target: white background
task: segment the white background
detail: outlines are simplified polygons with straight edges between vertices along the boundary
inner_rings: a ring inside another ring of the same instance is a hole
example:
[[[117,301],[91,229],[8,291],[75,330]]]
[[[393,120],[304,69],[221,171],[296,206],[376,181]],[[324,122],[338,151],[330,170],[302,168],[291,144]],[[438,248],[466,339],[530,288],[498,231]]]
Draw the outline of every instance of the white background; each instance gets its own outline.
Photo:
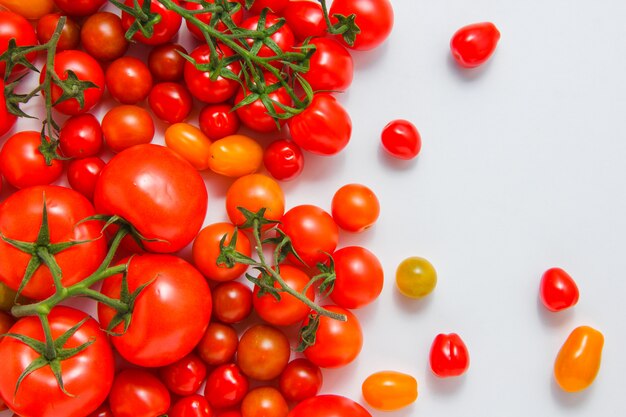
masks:
[[[288,207],[309,202],[329,210],[333,192],[345,183],[360,182],[375,190],[383,207],[377,225],[362,235],[341,234],[341,245],[360,244],[376,253],[385,267],[386,285],[377,303],[357,311],[365,334],[365,347],[356,362],[340,370],[325,371],[324,393],[340,393],[361,401],[360,384],[370,373],[387,369],[409,373],[419,380],[419,398],[414,405],[393,413],[371,412],[375,416],[455,416],[459,417],[596,416],[626,416],[622,386],[626,372],[624,327],[626,283],[626,198],[624,190],[626,149],[624,115],[626,100],[626,3],[618,0],[593,1],[395,0],[395,29],[386,43],[376,51],[355,54],[356,72],[353,87],[339,98],[352,115],[353,135],[350,145],[337,157],[307,156],[305,172],[298,180],[284,184]],[[606,339],[601,370],[592,388],[577,394],[563,393],[552,379],[554,357],[573,328],[588,324],[602,331]],[[481,21],[493,21],[503,34],[496,52],[488,64],[476,70],[459,70],[449,55],[449,39],[460,26]],[[462,378],[439,380],[428,371],[428,351],[436,333],[459,332],[470,349],[471,367]],[[394,289],[395,265],[408,256],[422,256],[433,262],[440,280],[434,293],[422,300],[407,300]],[[547,312],[538,301],[540,274],[553,265],[566,269],[577,282],[581,293],[579,304],[571,310],[557,314]],[[416,161],[402,162],[391,159],[380,148],[380,131],[387,122],[398,117],[412,120],[421,132],[424,147]],[[207,173],[210,196],[207,223],[224,219],[223,198],[229,182]]]

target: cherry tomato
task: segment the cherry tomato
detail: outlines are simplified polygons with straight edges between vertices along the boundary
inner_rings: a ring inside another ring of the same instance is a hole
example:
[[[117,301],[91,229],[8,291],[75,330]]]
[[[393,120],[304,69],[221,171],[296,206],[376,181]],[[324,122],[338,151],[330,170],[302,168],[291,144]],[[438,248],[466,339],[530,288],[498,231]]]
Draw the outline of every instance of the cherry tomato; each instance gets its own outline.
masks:
[[[170,255],[150,254],[132,256],[126,276],[130,293],[143,284],[150,283],[139,295],[135,301],[132,311],[131,321],[126,332],[122,334],[124,327],[123,321],[112,329],[116,334],[110,340],[123,358],[134,364],[146,367],[164,366],[179,360],[191,352],[203,336],[211,316],[211,292],[203,276],[192,266],[182,259]],[[119,300],[122,286],[122,273],[104,280],[101,291],[105,295]],[[98,316],[102,327],[106,329],[114,318],[116,311],[105,304],[98,304]]]
[[[264,8],[269,8],[273,13],[278,13],[284,9],[288,5],[289,0],[255,0],[250,9],[250,13],[259,15]]]
[[[198,394],[194,394],[189,396],[181,398],[173,404],[168,413],[168,417],[213,417],[213,412],[208,402],[204,396]]]
[[[202,229],[194,241],[192,249],[192,257],[194,265],[208,278],[215,281],[231,281],[243,275],[247,269],[247,265],[239,263],[230,268],[223,265],[217,265],[217,260],[220,254],[220,242],[225,236],[224,245],[229,245],[234,234],[235,228],[231,223],[223,222],[210,224]],[[251,254],[251,245],[247,236],[242,232],[238,232],[235,247],[236,251],[249,257]]]
[[[63,155],[68,158],[82,158],[94,156],[100,152],[103,142],[103,135],[100,123],[94,115],[88,113],[74,116],[66,120],[61,129],[59,135],[59,143],[60,149]]]
[[[111,150],[116,153],[133,146],[150,143],[154,137],[155,129],[153,120],[149,112],[141,107],[133,105],[120,105],[112,108],[106,113],[102,120],[102,128],[103,134],[107,147]]]
[[[357,246],[348,246],[334,252],[333,256],[336,276],[332,292],[330,296],[333,302],[342,307],[352,309],[360,308],[373,302],[382,292],[384,280],[384,274],[382,266],[377,257],[371,252],[364,248]]]
[[[39,19],[43,16],[52,12],[55,6],[53,0],[33,0],[26,2],[23,0],[0,0],[0,5],[25,18],[31,20],[35,20]]]
[[[199,100],[209,103],[220,103],[226,101],[234,95],[239,87],[238,82],[231,79],[227,79],[220,76],[213,80],[208,72],[198,70],[191,62],[186,61],[184,68],[184,76],[185,82],[191,94]],[[210,49],[208,45],[202,45],[192,51],[190,55],[198,64],[206,64],[210,62]],[[231,56],[235,53],[229,48],[224,45],[220,45],[217,49],[220,58]],[[240,63],[235,62],[226,67],[235,74],[239,73],[241,69]]]
[[[177,13],[164,7],[158,0],[152,0],[150,4],[150,12],[159,14],[161,17],[158,23],[153,26],[153,32],[151,38],[146,38],[139,30],[133,37],[133,39],[147,45],[153,46],[163,44],[168,42],[177,34],[182,23],[182,17]],[[122,12],[122,24],[125,30],[128,30],[135,21],[135,18],[126,12]],[[136,2],[141,6],[143,5],[143,0],[126,0],[124,4],[132,8]],[[171,0],[177,5],[179,5],[179,0]]]
[[[308,306],[293,296],[287,293],[280,293],[280,301],[270,294],[259,295],[260,288],[255,285],[253,295],[253,303],[255,310],[260,317],[267,322],[273,325],[280,326],[286,326],[303,321],[307,316],[310,310]],[[288,286],[300,293],[304,290],[310,280],[309,276],[299,269],[288,265],[280,265],[279,272],[282,278]],[[306,296],[309,300],[313,301],[315,297],[315,292],[313,286],[309,286],[306,292]],[[275,288],[280,288],[279,284],[275,282]]]
[[[299,146],[294,142],[282,139],[280,139],[271,143],[265,150],[263,160],[265,167],[272,176],[278,180],[287,181],[294,179],[300,175],[304,168],[304,156]]]
[[[334,252],[337,246],[339,235],[337,226],[331,216],[325,211],[317,206],[309,205],[300,205],[293,208],[286,212],[282,218],[279,227],[286,235],[290,237],[294,249],[307,266],[313,267],[328,260],[328,256]],[[287,259],[296,264],[301,264],[294,256],[290,254]]]
[[[238,337],[237,333],[233,327],[229,325],[220,323],[214,321],[210,323],[203,337],[196,348],[197,353],[203,361],[209,365],[222,365],[232,360],[236,352],[238,344]]]
[[[186,61],[180,53],[187,54],[187,50],[179,44],[167,43],[155,47],[151,49],[148,58],[148,66],[155,80],[163,82],[174,81],[178,81],[183,78],[184,68]]]
[[[248,392],[244,398],[241,405],[241,411],[242,417],[286,417],[290,411],[287,403],[280,391],[275,388],[267,386],[263,386],[254,389]]]
[[[23,131],[15,134],[8,138],[0,151],[0,170],[9,184],[17,188],[24,188],[36,185],[45,185],[51,183],[56,180],[61,176],[63,168],[63,162],[59,159],[51,159],[49,165],[39,149],[42,144],[42,140],[40,132],[32,131]],[[47,136],[45,141],[50,142]]]
[[[431,346],[430,355],[430,368],[435,375],[442,378],[459,376],[466,372],[469,367],[469,355],[467,347],[459,335],[455,333],[449,334],[438,334],[435,338]]]
[[[207,368],[203,361],[195,353],[190,353],[178,361],[159,369],[159,376],[161,380],[172,393],[182,396],[186,396],[194,394],[200,387],[204,381],[207,375]]]
[[[237,365],[231,363],[219,366],[212,371],[208,376],[204,390],[204,395],[212,407],[219,408],[225,408],[234,406],[240,403],[248,391],[249,385],[248,379],[241,371]]]
[[[97,181],[102,170],[106,164],[103,160],[97,157],[89,157],[71,161],[68,165],[67,174],[68,182],[71,187],[92,201]]]
[[[302,41],[307,38],[312,37],[318,37],[323,36],[326,32],[327,28],[322,9],[320,3],[316,1],[304,0],[290,1],[282,11],[282,15],[291,29],[297,41]]]
[[[347,17],[352,14],[356,15],[355,24],[361,29],[352,46],[347,45],[344,40],[339,36],[340,41],[350,48],[357,50],[370,50],[377,47],[384,42],[391,33],[394,23],[394,13],[390,0],[334,0],[330,8],[329,14],[332,16],[339,14]],[[336,18],[332,17],[331,20],[335,24]]]
[[[334,195],[332,201],[332,216],[338,226],[344,230],[352,232],[361,232],[372,226],[378,218],[380,211],[380,205],[378,199],[372,190],[365,186],[360,184],[348,184],[341,187]]]
[[[87,417],[114,417],[114,416],[108,404],[109,403],[104,403],[93,412]]]
[[[281,51],[286,52],[292,50],[295,44],[295,38],[291,29],[286,23],[269,37],[278,47]],[[264,25],[259,25],[259,15],[253,15],[242,22],[240,27],[249,30],[261,30],[279,24],[280,18],[272,13],[267,13]],[[273,57],[277,54],[264,42],[256,54],[260,57]],[[247,38],[245,41],[251,48],[257,39]],[[276,66],[283,66],[277,60],[272,63]],[[261,2],[257,0],[255,4]],[[285,1],[286,6],[287,1]]]
[[[411,298],[421,298],[431,293],[435,288],[437,281],[437,275],[435,269],[429,261],[420,257],[409,257],[401,262],[396,271],[396,285],[400,292],[404,295]]]
[[[249,377],[261,381],[269,381],[279,376],[288,363],[291,351],[288,339],[283,332],[274,327],[261,324],[257,324],[247,329],[241,336],[237,350],[237,364],[243,373]]]
[[[308,399],[301,402],[294,407],[287,417],[372,417],[370,413],[359,404],[348,398],[336,395],[319,395]]]
[[[310,67],[308,71],[302,75],[305,80],[309,82],[313,90],[338,91],[346,91],[351,84],[353,77],[353,61],[349,52],[338,42],[330,38],[317,38],[311,40],[309,43],[315,46],[316,50],[310,58]]]
[[[19,14],[8,11],[0,11],[0,55],[7,51],[10,40],[15,38],[16,46],[33,46],[38,44],[37,37],[32,25],[23,17]],[[11,75],[15,76],[23,74],[27,69],[22,65],[18,65],[13,68]],[[4,79],[6,66],[6,61],[0,61],[0,78]],[[33,63],[37,56],[36,51],[25,56],[29,62]]]
[[[199,117],[199,124],[200,128],[207,137],[212,140],[216,140],[224,138],[224,137],[236,134],[239,129],[240,122],[236,112],[232,110],[232,106],[225,104],[218,104],[214,105],[206,105],[201,111]]]
[[[211,144],[210,149],[209,168],[214,172],[225,176],[238,178],[255,172],[260,168],[263,158],[263,150],[256,140],[244,135],[231,135],[218,140]]]
[[[60,37],[57,43],[56,51],[60,52],[60,51],[72,49],[77,49],[80,42],[80,26],[72,19],[66,16],[66,21],[62,29]],[[61,17],[61,13],[52,13],[41,17],[38,21],[36,27],[37,37],[40,44],[45,44],[51,39]]]
[[[84,90],[84,105],[81,107],[80,103],[74,98],[54,105],[54,109],[66,115],[73,115],[87,112],[95,106],[100,100],[103,94],[105,86],[105,80],[104,73],[98,62],[88,54],[81,51],[73,50],[69,50],[58,53],[55,57],[54,70],[58,77],[62,80],[68,79],[68,71],[72,71],[81,81],[89,81],[95,84],[95,87],[90,87]],[[61,97],[62,93],[61,87],[53,83],[51,91],[51,97],[53,104]],[[41,70],[40,83],[43,83],[46,67]]]
[[[471,68],[479,66],[488,60],[495,50],[501,34],[492,22],[482,22],[465,26],[459,29],[453,36],[450,43],[451,52],[453,57],[460,66],[466,68]]]
[[[6,99],[4,91],[5,85],[4,81],[0,79],[0,138],[11,129],[15,123],[17,119],[17,117],[9,112],[8,111],[6,105]]]
[[[323,383],[323,376],[319,367],[305,358],[298,358],[288,363],[280,376],[279,383],[280,390],[284,397],[289,401],[296,402],[300,402],[306,399],[317,395],[321,388]]]
[[[243,12],[244,8],[240,5],[235,12],[234,8],[229,12],[232,22],[236,25],[240,25],[243,19]],[[186,21],[187,27],[193,36],[197,39],[204,42],[205,38],[199,27],[189,21]],[[205,24],[209,24],[212,17],[212,13],[200,13],[193,15],[198,19]],[[187,2],[184,7],[188,10],[199,10],[203,9],[203,4],[199,3]],[[215,27],[219,32],[227,32],[228,30],[227,26],[220,20]],[[215,3],[215,0],[206,0],[205,3]]]
[[[578,302],[579,296],[579,291],[575,282],[567,272],[560,268],[550,268],[542,276],[540,287],[540,297],[542,302],[547,309],[554,312],[563,310],[573,306]]]
[[[376,409],[386,411],[394,411],[405,407],[415,402],[418,396],[418,385],[416,379],[410,375],[394,371],[382,371],[369,375],[362,384],[362,393],[365,400],[370,406]]]
[[[241,122],[247,127],[257,132],[266,133],[277,131],[285,123],[284,119],[275,120],[269,113],[267,108],[260,98],[242,107],[237,108],[236,112]],[[293,100],[284,87],[279,87],[274,91],[267,94],[268,98],[273,102],[273,107],[277,114],[281,114],[285,111],[274,103],[279,103],[285,106],[293,106]],[[238,91],[235,97],[235,106],[250,95],[250,91],[242,86]],[[270,86],[274,85],[278,82],[277,78],[269,73],[265,73],[265,79],[266,85]]]
[[[588,326],[580,326],[573,330],[561,348],[555,361],[554,368],[554,376],[559,386],[566,392],[577,392],[585,389],[591,385],[595,379],[600,368],[602,351],[604,343],[604,338],[602,333],[595,329]]]
[[[153,113],[160,119],[170,124],[182,122],[190,113],[192,109],[192,97],[185,87],[181,84],[172,82],[158,83],[153,87],[148,97],[148,103]]]
[[[228,216],[231,222],[236,225],[242,225],[245,221],[245,217],[237,208],[242,207],[248,210],[257,213],[260,209],[265,208],[265,219],[279,221],[283,216],[285,205],[284,193],[278,183],[271,178],[261,174],[252,174],[238,178],[229,188],[226,195],[226,208]]]
[[[201,130],[194,126],[187,123],[175,123],[167,128],[165,132],[165,142],[168,147],[188,162],[197,170],[202,171],[209,168],[209,164],[211,145],[210,140],[203,134]]]
[[[80,33],[80,40],[83,47],[88,53],[98,60],[109,61],[117,59],[123,56],[128,48],[129,44],[125,37],[125,31],[122,25],[121,19],[118,15],[108,12],[98,12],[88,17],[83,24]]]
[[[213,313],[214,317],[224,323],[237,323],[243,320],[249,316],[252,310],[253,303],[252,298],[252,289],[241,283],[234,280],[229,282],[224,282],[215,287],[213,291]]]
[[[288,123],[292,139],[303,149],[316,154],[325,155],[332,155],[336,154],[346,147],[350,139],[352,128],[351,119],[347,112],[333,96],[327,93],[316,93],[309,107],[290,119]]]
[[[306,348],[303,353],[311,362],[323,368],[336,368],[344,366],[352,362],[358,355],[362,349],[363,341],[363,336],[360,324],[356,316],[349,311],[340,307],[331,305],[327,305],[322,307],[333,312],[346,315],[347,321],[341,321],[325,316],[319,316],[319,326],[317,330],[315,344]],[[304,325],[308,324],[311,319],[307,318],[304,323]]]
[[[91,15],[98,11],[106,2],[106,0],[54,0],[54,1],[58,8],[68,15],[73,16],[86,16]]]
[[[107,69],[106,74],[106,79],[107,87],[112,96],[118,101],[123,104],[136,104],[146,99],[152,87],[153,83],[151,74],[146,64],[137,58],[129,56],[125,56],[112,62]]]
[[[399,159],[409,160],[415,158],[419,153],[421,149],[421,138],[417,129],[412,123],[406,120],[398,119],[390,122],[384,127],[381,136],[381,142],[384,149],[392,156]]]
[[[170,405],[170,395],[165,385],[155,376],[146,370],[140,369],[126,369],[116,375],[109,397],[110,407],[115,417],[152,417],[164,415],[168,410]]]

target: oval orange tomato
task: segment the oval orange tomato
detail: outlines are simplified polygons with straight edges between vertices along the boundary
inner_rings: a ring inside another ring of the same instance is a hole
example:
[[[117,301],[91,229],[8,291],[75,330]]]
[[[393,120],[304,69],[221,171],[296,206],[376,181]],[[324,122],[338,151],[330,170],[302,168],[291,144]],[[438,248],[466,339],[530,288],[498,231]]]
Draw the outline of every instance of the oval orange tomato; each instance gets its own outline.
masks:
[[[363,396],[367,403],[374,408],[385,411],[391,411],[406,407],[415,401],[418,396],[418,387],[417,380],[410,375],[395,371],[382,371],[373,374],[366,378],[362,385],[362,390]]]
[[[561,348],[557,356],[554,366],[554,375],[558,384],[564,391],[571,392],[575,392],[583,390],[592,384],[600,368],[602,351],[604,343],[604,338],[602,333],[595,329],[588,326],[580,326],[573,330]]]
[[[211,140],[198,128],[188,123],[177,123],[168,127],[165,132],[165,142],[167,146],[190,163],[196,169],[200,171],[208,169],[210,165]]]
[[[256,172],[261,166],[263,159],[263,148],[253,139],[244,135],[231,135],[218,140],[212,143],[210,149],[209,167],[213,172],[230,177],[239,177]]]

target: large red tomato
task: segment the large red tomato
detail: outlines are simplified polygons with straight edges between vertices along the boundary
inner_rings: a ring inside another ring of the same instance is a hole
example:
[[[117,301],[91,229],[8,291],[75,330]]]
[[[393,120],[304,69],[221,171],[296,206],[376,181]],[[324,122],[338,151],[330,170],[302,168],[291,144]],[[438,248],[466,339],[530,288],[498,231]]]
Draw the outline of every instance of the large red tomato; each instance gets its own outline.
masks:
[[[202,178],[191,165],[168,148],[156,145],[146,144],[131,147],[117,154],[102,171],[95,190],[94,203],[100,213],[119,215],[126,219],[146,238],[160,240],[144,242],[144,246],[150,251],[161,252],[174,252],[180,250],[192,241],[202,226],[207,208],[207,191]]]
[[[128,289],[131,293],[142,285],[147,284],[137,298],[132,309],[130,324],[125,334],[123,321],[112,329],[115,333],[121,334],[111,338],[112,343],[120,354],[131,363],[146,367],[162,366],[178,361],[191,352],[203,336],[211,316],[212,301],[210,289],[204,277],[192,266],[182,259],[169,255],[145,254],[135,256],[131,258],[127,274]],[[106,296],[119,299],[122,288],[122,274],[104,280],[101,291]],[[98,304],[98,318],[104,329],[108,328],[116,313],[114,309],[103,304]]]
[[[64,387],[67,393],[62,392],[49,364],[37,369],[22,380],[17,391],[15,391],[18,378],[31,363],[42,356],[24,343],[12,337],[4,337],[0,343],[0,355],[3,359],[0,363],[0,397],[14,412],[24,417],[58,417],[62,411],[62,416],[73,417],[83,417],[95,410],[106,398],[112,385],[114,373],[114,359],[111,347],[98,323],[83,312],[66,306],[58,306],[52,309],[48,317],[54,340],[58,338],[82,320],[88,318],[78,329],[59,349],[72,349],[87,343],[91,343],[88,347],[68,359],[61,361],[60,365]],[[11,333],[27,336],[39,341],[45,340],[40,320],[34,316],[21,319],[10,329]]]
[[[304,400],[291,410],[288,417],[371,417],[371,415],[367,410],[357,403],[350,399],[342,396],[334,395],[320,395]]]

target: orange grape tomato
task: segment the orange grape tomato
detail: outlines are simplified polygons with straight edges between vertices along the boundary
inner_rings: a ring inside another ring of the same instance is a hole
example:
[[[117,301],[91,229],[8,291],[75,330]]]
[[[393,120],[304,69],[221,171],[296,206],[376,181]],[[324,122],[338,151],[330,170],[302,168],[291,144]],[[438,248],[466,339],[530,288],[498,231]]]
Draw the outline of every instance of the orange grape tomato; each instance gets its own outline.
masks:
[[[210,148],[210,153],[209,166],[212,171],[225,176],[236,178],[256,172],[260,167],[263,161],[263,148],[253,139],[244,135],[231,135],[218,140],[213,143]]]
[[[188,123],[177,123],[168,127],[165,133],[165,142],[167,146],[190,163],[196,169],[200,171],[208,169],[210,156],[211,142],[209,138],[198,128]]]
[[[0,0],[0,6],[3,6],[9,10],[22,16],[27,19],[36,20],[47,14],[52,12],[54,8],[54,4],[53,0],[30,0],[26,1],[22,0]]]
[[[554,366],[554,375],[557,383],[565,392],[575,392],[583,390],[592,384],[600,368],[602,351],[604,343],[604,337],[601,332],[588,326],[580,326],[573,330],[561,348],[556,358]]]
[[[395,371],[382,371],[373,374],[366,378],[362,385],[362,393],[365,400],[370,406],[378,410],[389,411],[397,410],[405,407],[415,402],[418,396],[418,384],[416,379],[410,375]]]

